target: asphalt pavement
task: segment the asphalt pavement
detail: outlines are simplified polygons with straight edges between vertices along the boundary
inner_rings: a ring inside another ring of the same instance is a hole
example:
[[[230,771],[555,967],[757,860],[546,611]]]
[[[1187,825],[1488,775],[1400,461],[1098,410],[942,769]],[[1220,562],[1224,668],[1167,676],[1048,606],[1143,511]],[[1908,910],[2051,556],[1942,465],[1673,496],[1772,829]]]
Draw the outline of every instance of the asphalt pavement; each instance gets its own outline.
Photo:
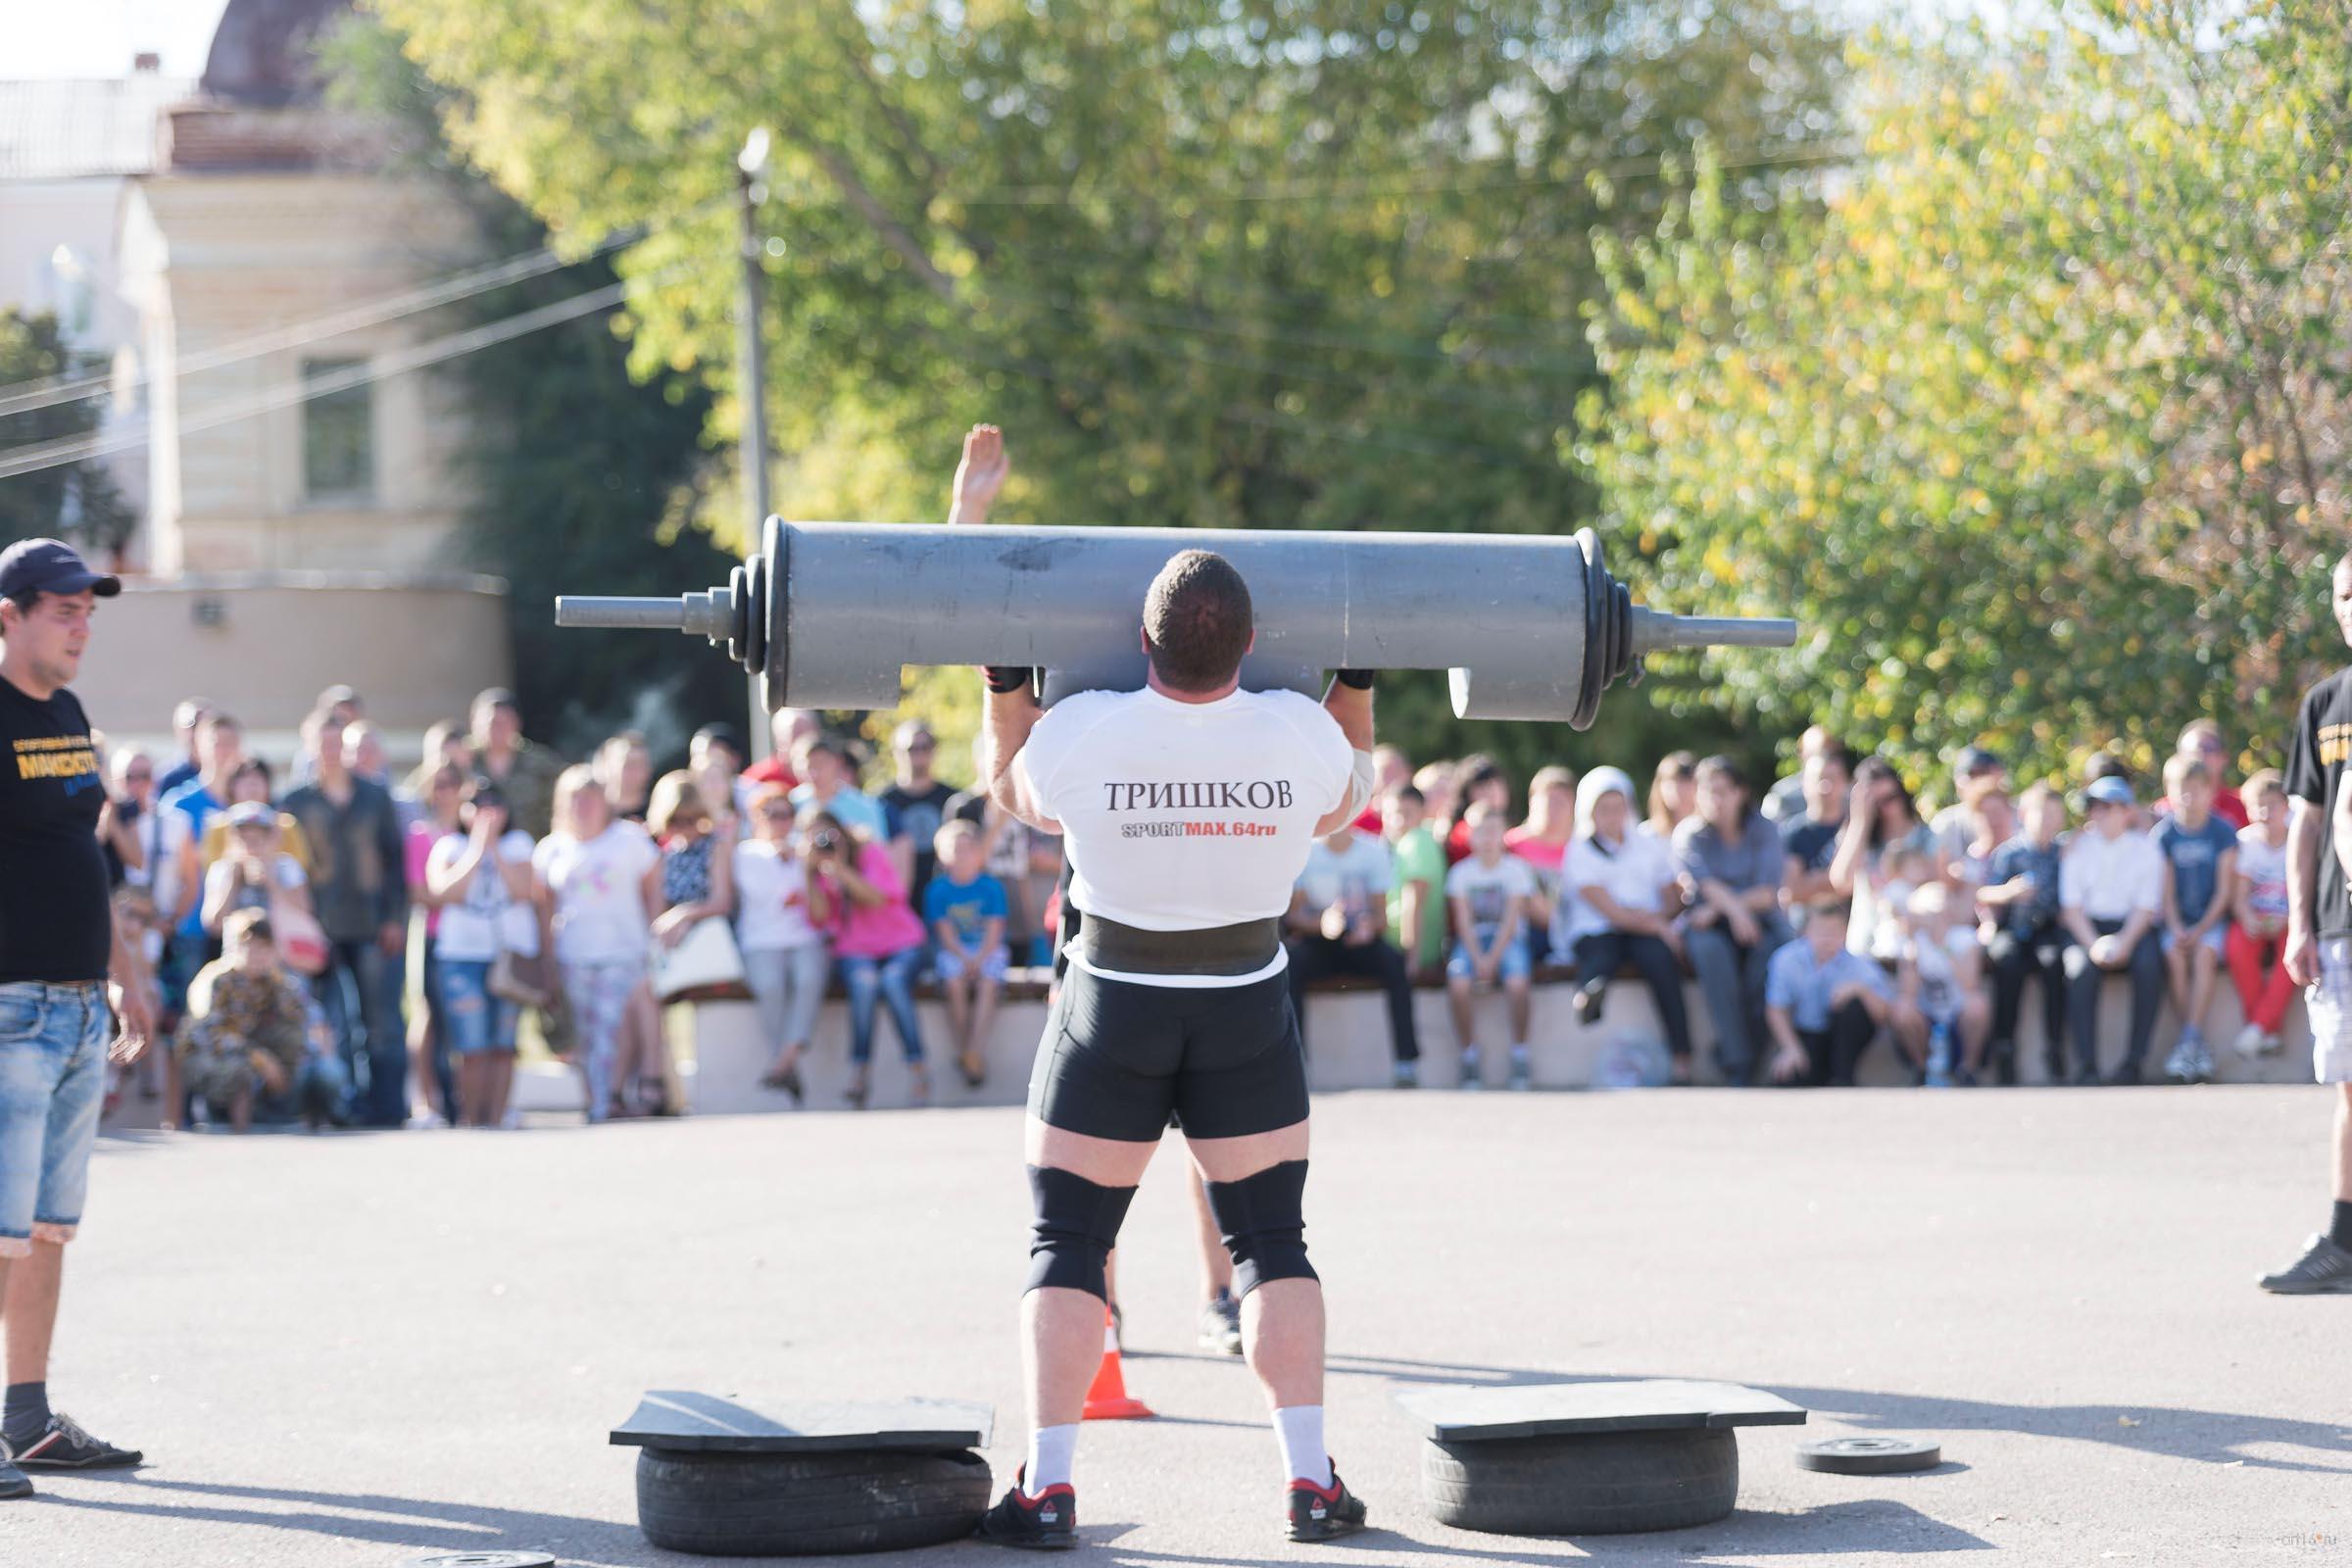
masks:
[[[1330,1437],[1343,1473],[1370,1502],[1374,1531],[1343,1546],[1296,1547],[1279,1539],[1279,1462],[1257,1388],[1236,1360],[1196,1349],[1193,1232],[1172,1145],[1144,1183],[1121,1250],[1131,1385],[1159,1418],[1088,1427],[1077,1457],[1081,1531],[1092,1559],[1121,1565],[1555,1561],[1878,1564],[1990,1551],[2027,1563],[2352,1562],[2352,1298],[2272,1299],[2252,1280],[2290,1258],[2326,1213],[2328,1097],[2314,1088],[1333,1096],[1319,1099],[1308,1237],[1331,1298]],[[633,1454],[605,1436],[654,1387],[743,1396],[920,1395],[994,1401],[998,1485],[1010,1478],[1024,1435],[1014,1331],[1029,1204],[1013,1109],[719,1118],[509,1133],[111,1137],[101,1143],[83,1236],[73,1248],[51,1393],[62,1408],[152,1460],[135,1474],[40,1478],[37,1499],[0,1505],[0,1563],[10,1568],[386,1568],[421,1551],[539,1548],[581,1568],[694,1562],[650,1547],[634,1528]],[[1531,1542],[1441,1527],[1419,1502],[1419,1440],[1393,1400],[1411,1387],[1636,1376],[1718,1379],[1769,1389],[1810,1409],[1809,1426],[1742,1431],[1740,1509],[1718,1525],[1652,1536]],[[1791,1453],[1804,1438],[1862,1432],[1937,1438],[1947,1462],[1923,1475],[1854,1480],[1797,1470]],[[997,1549],[959,1544],[897,1560],[1002,1564]]]

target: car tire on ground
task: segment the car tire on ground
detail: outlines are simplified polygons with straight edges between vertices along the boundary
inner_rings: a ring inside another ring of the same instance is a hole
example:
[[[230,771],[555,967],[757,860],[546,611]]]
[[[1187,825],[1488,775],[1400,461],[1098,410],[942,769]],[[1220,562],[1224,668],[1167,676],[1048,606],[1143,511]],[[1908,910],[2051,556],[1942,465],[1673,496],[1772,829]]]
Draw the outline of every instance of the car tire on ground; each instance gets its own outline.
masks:
[[[1631,1533],[1691,1527],[1722,1519],[1735,1507],[1740,1478],[1735,1431],[1726,1428],[1592,1434],[1425,1445],[1423,1475],[1426,1501],[1440,1522],[1470,1530],[1513,1535],[1553,1536]]]
[[[662,1548],[708,1555],[803,1555],[895,1550],[941,1544],[972,1535],[988,1505],[992,1479],[986,1461],[969,1452],[928,1453],[874,1451],[824,1453],[680,1452],[647,1448],[640,1452],[637,1477],[639,1523],[650,1544]]]

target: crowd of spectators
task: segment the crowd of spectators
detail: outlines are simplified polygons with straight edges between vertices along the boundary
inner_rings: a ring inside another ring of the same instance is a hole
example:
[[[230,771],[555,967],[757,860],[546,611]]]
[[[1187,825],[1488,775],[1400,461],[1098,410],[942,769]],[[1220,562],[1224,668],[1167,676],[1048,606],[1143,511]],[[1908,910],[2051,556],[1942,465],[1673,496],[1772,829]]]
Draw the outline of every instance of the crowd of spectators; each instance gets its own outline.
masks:
[[[1979,746],[1962,751],[1932,818],[1889,760],[1859,759],[1818,726],[1800,738],[1800,767],[1760,794],[1735,760],[1677,752],[1659,760],[1643,798],[1621,768],[1539,769],[1511,827],[1512,780],[1486,757],[1413,766],[1391,747],[1380,753],[1381,798],[1360,822],[1315,846],[1287,920],[1295,990],[1340,973],[1376,981],[1388,991],[1397,1086],[1420,1081],[1412,987],[1444,981],[1466,1089],[1487,1082],[1475,996],[1502,992],[1509,1086],[1530,1087],[1530,980],[1539,966],[1575,984],[1570,1011],[1581,1024],[1600,1023],[1612,982],[1630,977],[1651,993],[1669,1082],[1691,1080],[1692,1037],[1684,981],[1693,979],[1713,1034],[1715,1069],[1731,1084],[1851,1084],[1860,1057],[1883,1038],[1914,1083],[1937,1087],[2015,1082],[2026,992],[2039,988],[2043,1075],[2059,1083],[2139,1082],[2163,1006],[2181,1023],[2164,1074],[2179,1083],[2210,1080],[2216,1068],[2205,1031],[2219,986],[2233,984],[2246,1021],[2230,1047],[2247,1057],[2278,1054],[2294,988],[2284,973],[2286,790],[2270,770],[2228,786],[2229,752],[2218,726],[2202,721],[2185,729],[2162,770],[2163,794],[2146,804],[2112,754],[2094,754],[2072,788],[2043,779],[2015,794],[2002,759]],[[2131,1011],[2122,1061],[2098,1071],[2099,1014],[2108,976],[2128,980]]]
[[[162,1100],[164,1124],[514,1125],[514,1073],[529,1017],[553,1055],[574,1067],[589,1120],[667,1113],[681,1098],[662,1024],[662,1003],[679,995],[749,994],[773,1053],[766,1085],[797,1100],[819,1001],[837,983],[849,998],[856,1104],[868,1098],[877,1014],[889,1013],[917,1102],[928,1094],[928,1054],[913,994],[935,982],[949,1001],[948,1057],[970,1083],[981,1082],[999,991],[1012,964],[1052,956],[1043,919],[1059,867],[1058,843],[932,776],[936,737],[915,720],[896,731],[893,784],[875,796],[859,789],[857,747],[800,710],[774,715],[774,755],[751,765],[741,735],[721,724],[695,733],[683,768],[662,775],[642,734],[612,735],[574,765],[528,737],[511,692],[482,692],[467,718],[430,726],[416,767],[395,780],[358,692],[333,686],[301,721],[299,750],[282,780],[248,745],[238,717],[198,698],[173,712],[175,756],[116,748],[107,760],[111,798],[99,823],[122,919],[154,963],[172,1042],[123,1089]],[[716,980],[671,982],[673,970],[705,969],[717,952]]]
[[[820,1001],[836,985],[848,1000],[852,1104],[870,1098],[876,1027],[887,1014],[918,1104],[935,1059],[979,1085],[1001,990],[1014,966],[1051,964],[1059,923],[1060,844],[935,776],[937,738],[919,719],[896,727],[886,789],[860,789],[858,746],[803,710],[774,714],[771,755],[756,762],[728,725],[697,731],[682,768],[661,775],[643,735],[614,734],[574,765],[528,738],[512,693],[484,691],[467,717],[431,726],[415,769],[394,781],[359,693],[333,686],[307,714],[286,779],[249,751],[237,717],[193,698],[174,712],[175,757],[116,751],[101,832],[123,916],[154,961],[174,1045],[140,1091],[163,1098],[165,1122],[513,1126],[512,1085],[526,1019],[577,1076],[589,1119],[668,1113],[681,1098],[662,1024],[663,1002],[731,988],[756,1004],[771,1090],[798,1102]],[[1623,769],[1542,767],[1517,802],[1509,773],[1483,756],[1415,765],[1394,746],[1377,753],[1379,796],[1360,820],[1314,845],[1284,923],[1295,994],[1343,975],[1385,990],[1397,1086],[1420,1081],[1414,987],[1443,984],[1466,1088],[1498,1056],[1508,1086],[1530,1086],[1534,981],[1570,978],[1574,1018],[1596,1025],[1620,978],[1650,992],[1666,1080],[1691,1078],[1688,975],[1711,1023],[1716,1069],[1729,1082],[1845,1084],[1881,1039],[1923,1085],[2014,1082],[2026,993],[2037,989],[2048,1078],[2094,1083],[2104,977],[2129,981],[2127,1054],[2108,1081],[2137,1081],[2165,1004],[2182,1023],[2166,1074],[2194,1082],[2215,1071],[2203,1027],[2220,984],[2236,986],[2246,1023],[2232,1046],[2249,1056],[2278,1052],[2294,989],[2283,973],[2285,790],[2271,771],[2230,789],[2222,735],[2202,722],[2183,732],[2152,805],[2107,753],[2070,789],[2042,780],[2017,794],[1998,756],[1967,748],[1928,817],[1896,766],[1809,729],[1794,773],[1759,793],[1731,758],[1667,755],[1642,792]],[[945,1001],[949,1039],[927,1043],[914,998],[927,985]],[[1500,991],[1504,1039],[1481,1042],[1477,997]]]

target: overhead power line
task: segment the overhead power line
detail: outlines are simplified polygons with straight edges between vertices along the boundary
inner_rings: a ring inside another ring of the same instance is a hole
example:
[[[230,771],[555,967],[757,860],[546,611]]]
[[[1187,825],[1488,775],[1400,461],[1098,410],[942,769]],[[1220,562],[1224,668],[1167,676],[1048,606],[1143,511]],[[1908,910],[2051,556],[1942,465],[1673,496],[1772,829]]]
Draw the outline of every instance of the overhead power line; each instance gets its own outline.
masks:
[[[636,282],[622,281],[386,354],[341,370],[273,386],[188,411],[172,421],[178,433],[204,430],[435,365],[619,305],[629,293],[703,263],[681,263]],[[0,480],[134,448],[149,441],[148,421],[143,417],[134,427],[60,440],[0,452]]]
[[[180,355],[172,373],[179,375],[200,373],[398,319],[598,258],[692,218],[716,203],[716,198],[669,219],[616,230],[581,256],[567,259],[551,247],[542,247],[321,316]],[[111,375],[95,373],[78,376],[57,376],[0,388],[0,418],[108,394],[114,384]],[[144,370],[130,384],[145,385],[151,378]]]

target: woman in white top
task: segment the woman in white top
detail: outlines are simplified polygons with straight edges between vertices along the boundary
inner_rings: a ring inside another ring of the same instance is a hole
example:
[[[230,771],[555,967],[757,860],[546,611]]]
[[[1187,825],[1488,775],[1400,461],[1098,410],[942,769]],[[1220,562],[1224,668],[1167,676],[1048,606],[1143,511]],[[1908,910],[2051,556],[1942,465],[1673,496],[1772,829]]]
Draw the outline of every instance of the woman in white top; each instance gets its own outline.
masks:
[[[831,913],[822,882],[808,877],[795,835],[796,812],[785,787],[772,783],[760,786],[750,799],[750,814],[755,836],[737,844],[732,855],[738,946],[764,1034],[777,1054],[761,1085],[805,1098],[798,1063],[808,1048],[829,975],[830,954],[822,929]]]
[[[1867,758],[1854,771],[1848,817],[1828,875],[1837,894],[1852,900],[1847,948],[1858,955],[1889,959],[1898,956],[1903,935],[1899,918],[1914,887],[1943,874],[1933,830],[1919,816],[1911,793],[1891,764],[1880,757]]]
[[[505,797],[488,778],[476,778],[466,788],[457,829],[440,836],[428,854],[425,890],[438,906],[435,968],[440,1027],[457,1065],[457,1101],[453,1118],[459,1126],[497,1127],[504,1121],[514,1069],[520,1005],[492,992],[489,978],[502,951],[535,956],[540,935],[533,904],[532,841],[526,833],[510,827]]]
[[[589,1120],[628,1114],[615,1074],[622,1033],[629,1013],[647,983],[652,922],[662,909],[661,854],[643,826],[615,817],[590,767],[575,764],[559,775],[552,804],[556,830],[538,845],[534,858],[540,907],[552,937],[573,1024],[573,1058],[587,1078]]]
[[[1636,824],[1633,780],[1619,768],[1604,766],[1587,772],[1576,793],[1576,833],[1564,857],[1558,906],[1551,918],[1554,959],[1574,958],[1580,982],[1571,1007],[1582,1024],[1599,1022],[1608,983],[1624,963],[1632,963],[1650,989],[1671,1051],[1675,1082],[1690,1080],[1691,1045],[1684,994],[1681,943],[1673,922],[1682,906],[1681,888],[1666,843]]]

